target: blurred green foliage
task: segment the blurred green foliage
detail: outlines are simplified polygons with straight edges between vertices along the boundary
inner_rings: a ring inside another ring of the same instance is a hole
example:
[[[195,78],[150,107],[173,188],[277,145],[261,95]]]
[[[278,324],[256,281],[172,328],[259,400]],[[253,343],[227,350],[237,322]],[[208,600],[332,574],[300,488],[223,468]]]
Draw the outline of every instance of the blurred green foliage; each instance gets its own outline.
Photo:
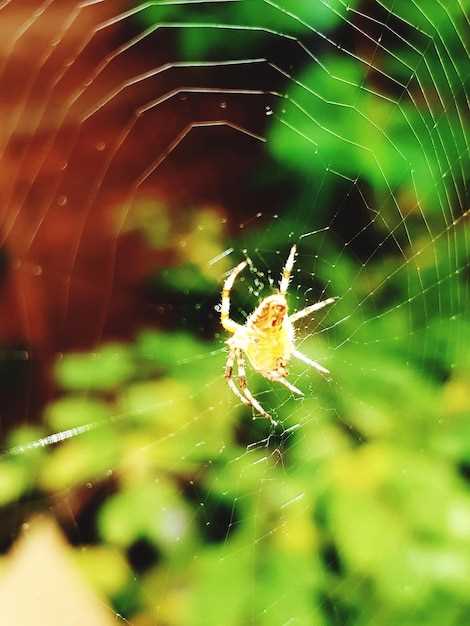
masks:
[[[358,5],[358,0],[350,0],[347,4],[341,0],[324,0],[314,3],[309,0],[277,0],[277,2],[267,2],[263,0],[249,0],[249,2],[209,2],[202,6],[176,3],[171,0],[144,5],[138,17],[146,25],[158,27],[167,23],[177,25],[180,29],[180,50],[183,55],[192,60],[206,58],[220,51],[246,56],[247,48],[254,50],[264,45],[267,33],[284,37],[293,37],[314,32],[328,32],[341,24],[350,9]]]
[[[299,76],[287,94],[288,102],[283,105],[283,113],[278,122],[272,126],[269,144],[274,155],[287,164],[308,176],[315,174],[319,179],[329,168],[353,179],[358,177],[369,182],[379,196],[379,201],[390,195],[390,189],[402,188],[426,211],[441,212],[445,181],[438,173],[439,161],[428,158],[434,146],[442,142],[437,157],[445,158],[446,147],[453,142],[451,129],[457,120],[451,120],[451,125],[427,130],[422,113],[411,104],[398,104],[387,97],[378,97],[377,92],[365,86],[366,71],[359,61],[335,55],[324,58],[321,65],[312,64]],[[429,179],[437,180],[442,189],[429,185]]]
[[[470,461],[470,321],[468,317],[468,276],[462,269],[468,245],[462,223],[452,224],[447,202],[456,198],[441,172],[443,161],[461,151],[460,121],[455,111],[432,121],[427,102],[379,92],[358,59],[331,50],[318,61],[307,64],[286,86],[286,96],[267,129],[269,154],[296,182],[299,191],[281,219],[262,235],[263,250],[271,251],[273,277],[282,261],[273,251],[288,249],[287,233],[307,231],[311,210],[299,212],[294,200],[321,180],[325,193],[315,218],[332,209],[336,169],[351,185],[358,179],[368,186],[373,233],[380,243],[365,264],[329,232],[320,241],[306,237],[301,244],[292,307],[299,308],[321,294],[309,290],[312,276],[328,294],[342,296],[322,321],[325,333],[310,319],[301,331],[302,351],[325,363],[334,375],[329,383],[293,363],[292,378],[306,396],[298,400],[251,374],[250,387],[282,424],[274,435],[265,420],[252,421],[250,411],[236,403],[225,386],[223,336],[206,339],[188,321],[185,329],[142,329],[131,343],[105,343],[91,353],[67,354],[54,366],[60,396],[45,409],[43,431],[13,433],[9,447],[15,449],[50,432],[83,429],[56,448],[27,450],[0,460],[0,504],[13,503],[33,488],[52,493],[111,485],[110,492],[98,508],[96,543],[76,558],[94,584],[139,625],[200,626],[287,626],[461,626],[470,622],[470,495],[468,484]],[[359,2],[283,0],[272,4],[254,0],[200,7],[168,2],[150,6],[138,14],[147,26],[178,20],[193,26],[180,29],[181,56],[204,58],[221,51],[251,56],[266,38],[260,27],[296,36],[314,31],[332,32]],[[154,278],[156,286],[203,302],[207,325],[218,325],[214,297],[233,258],[211,266],[207,261],[231,246],[256,251],[260,231],[247,232],[243,240],[232,241],[223,230],[218,212],[201,206],[183,226],[174,224],[167,208],[145,201],[128,229],[142,231],[152,247],[176,249],[179,261]],[[416,61],[423,53],[406,46],[383,58],[383,67],[401,81],[411,66],[422,85],[443,78],[434,50],[458,51],[461,44],[456,5],[431,0],[424,2],[382,2],[391,12],[435,38],[431,71]],[[246,287],[257,278],[255,267],[233,296],[247,313],[258,300]],[[153,557],[134,579],[131,551],[142,542]],[[194,26],[201,23],[243,25],[249,29],[227,37],[225,29]],[[459,98],[461,60],[457,60],[452,77]],[[395,199],[399,198],[409,219],[405,222]],[[258,295],[270,293],[265,279]],[[393,249],[378,250],[390,238]]]

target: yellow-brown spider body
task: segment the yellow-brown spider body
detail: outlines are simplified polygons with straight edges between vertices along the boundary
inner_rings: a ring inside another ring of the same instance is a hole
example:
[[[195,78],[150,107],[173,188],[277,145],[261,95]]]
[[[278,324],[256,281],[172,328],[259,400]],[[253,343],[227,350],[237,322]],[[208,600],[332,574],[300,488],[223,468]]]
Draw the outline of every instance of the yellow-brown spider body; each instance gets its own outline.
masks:
[[[244,327],[245,331],[237,336],[237,333],[228,341],[229,345],[243,349],[253,369],[268,378],[274,371],[281,376],[287,376],[286,364],[291,359],[291,350],[294,340],[294,329],[287,315],[287,304],[284,296],[276,295],[265,298],[250,316]]]
[[[247,266],[246,262],[241,263],[231,271],[224,284],[222,295],[221,320],[223,327],[233,335],[227,342],[229,348],[225,376],[231,389],[243,403],[251,405],[263,416],[273,420],[248,389],[245,372],[244,355],[246,355],[253,369],[269,380],[281,383],[293,393],[303,395],[301,391],[287,380],[287,364],[293,356],[324,374],[330,373],[327,369],[296,350],[295,339],[294,322],[317,310],[333,302],[333,297],[310,306],[289,316],[287,302],[285,296],[294,262],[296,249],[293,245],[283,271],[278,293],[264,298],[243,326],[230,319],[230,291],[238,274]],[[232,375],[235,361],[238,368],[239,389],[235,384]]]

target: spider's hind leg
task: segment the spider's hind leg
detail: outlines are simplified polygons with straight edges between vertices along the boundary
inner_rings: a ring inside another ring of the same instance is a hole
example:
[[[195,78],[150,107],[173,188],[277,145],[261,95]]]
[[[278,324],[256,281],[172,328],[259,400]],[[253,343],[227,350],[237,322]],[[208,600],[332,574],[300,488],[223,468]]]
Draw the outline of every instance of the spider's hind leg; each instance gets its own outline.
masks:
[[[231,348],[227,360],[224,374],[228,385],[231,390],[234,394],[243,404],[248,405],[251,403],[248,400],[240,391],[237,387],[234,381],[233,376],[233,367],[235,359],[236,352],[236,348]]]
[[[304,395],[304,393],[285,378],[281,376],[273,376],[269,378],[274,382],[277,382],[281,384],[291,391],[294,395],[295,394],[302,396]]]
[[[247,387],[247,383],[245,369],[245,364],[243,355],[240,349],[236,354],[238,370],[238,378],[241,391],[244,395],[249,404],[261,415],[266,418],[270,420],[273,425],[277,425],[277,422],[273,419],[271,415],[265,411],[261,405],[252,394]]]

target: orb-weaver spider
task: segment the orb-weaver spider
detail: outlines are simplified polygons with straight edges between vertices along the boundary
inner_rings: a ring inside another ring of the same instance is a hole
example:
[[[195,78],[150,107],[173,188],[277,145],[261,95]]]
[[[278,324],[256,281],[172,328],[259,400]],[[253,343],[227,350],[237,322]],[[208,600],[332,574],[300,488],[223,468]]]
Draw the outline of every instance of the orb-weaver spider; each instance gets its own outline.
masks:
[[[266,412],[247,387],[244,353],[246,355],[253,369],[270,381],[280,383],[296,394],[303,395],[302,391],[287,380],[287,364],[293,356],[323,374],[329,374],[329,370],[296,349],[294,324],[308,315],[334,302],[337,298],[329,298],[305,308],[289,316],[286,295],[295,259],[296,249],[295,244],[291,249],[282,273],[278,293],[264,298],[242,326],[229,318],[230,304],[230,292],[237,277],[246,266],[247,262],[242,262],[232,270],[225,281],[222,292],[221,321],[223,327],[233,335],[227,341],[229,351],[225,371],[225,377],[231,390],[244,404],[250,405],[260,414],[275,423],[271,415]],[[235,361],[237,365],[239,389],[233,379],[233,370]]]

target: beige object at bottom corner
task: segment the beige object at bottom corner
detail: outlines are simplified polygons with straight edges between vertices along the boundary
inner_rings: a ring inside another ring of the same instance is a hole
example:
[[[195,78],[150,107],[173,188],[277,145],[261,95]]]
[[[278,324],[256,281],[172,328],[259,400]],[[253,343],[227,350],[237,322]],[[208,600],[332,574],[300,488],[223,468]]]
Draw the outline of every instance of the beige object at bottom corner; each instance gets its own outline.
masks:
[[[0,575],[0,626],[85,626],[116,626],[116,618],[111,609],[104,604],[87,585],[69,557],[69,547],[53,520],[44,516],[33,519],[11,550],[3,564]]]

